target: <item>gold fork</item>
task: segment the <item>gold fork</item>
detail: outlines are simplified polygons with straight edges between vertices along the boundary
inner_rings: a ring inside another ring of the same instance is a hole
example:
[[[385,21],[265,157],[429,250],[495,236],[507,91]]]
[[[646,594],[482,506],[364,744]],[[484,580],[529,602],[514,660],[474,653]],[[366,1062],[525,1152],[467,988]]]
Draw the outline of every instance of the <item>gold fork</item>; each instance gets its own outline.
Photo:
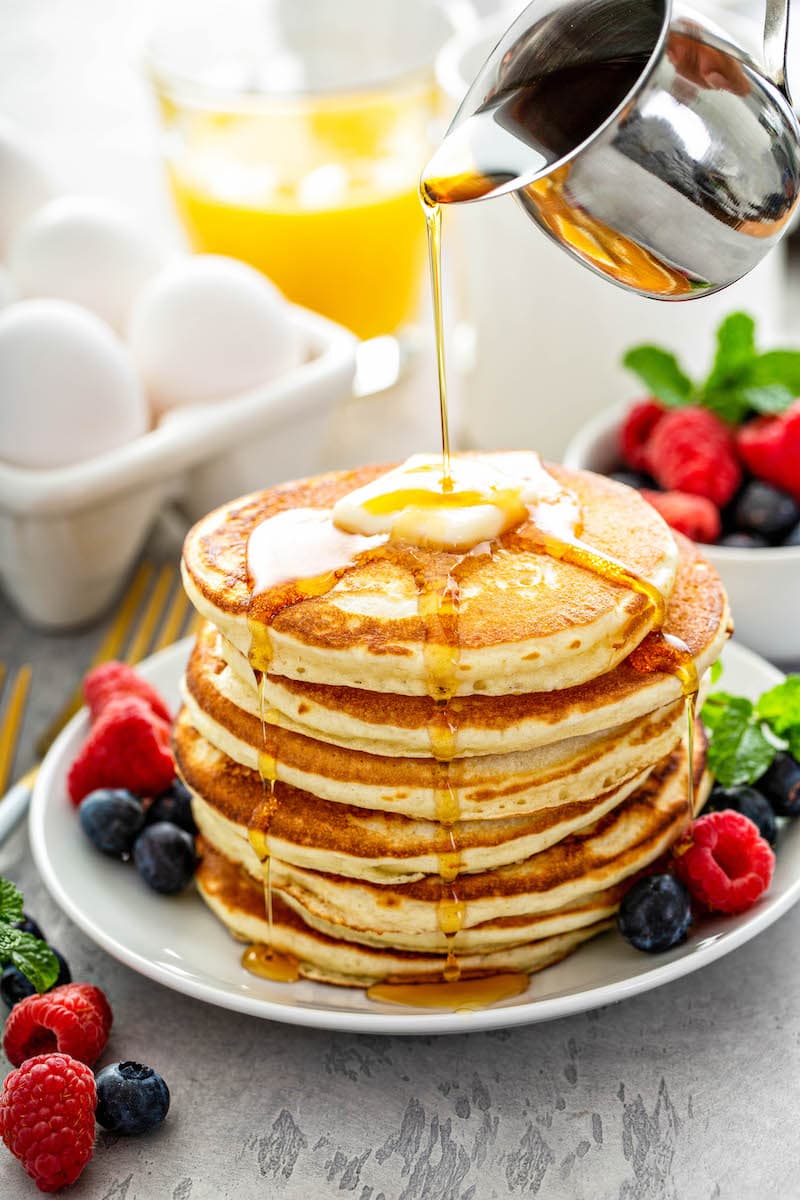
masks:
[[[118,657],[133,665],[146,655],[169,646],[181,636],[187,623],[189,603],[174,567],[166,564],[157,573],[152,563],[142,562],[134,574],[117,611],[91,661],[90,667]],[[31,677],[30,666],[22,666],[17,673],[4,717],[0,724],[0,843],[25,810],[39,766],[34,767],[5,794],[17,745]],[[82,685],[79,684],[60,713],[36,743],[38,758],[43,757],[57,735],[83,703]],[[194,614],[189,620],[186,632],[196,633],[201,621]],[[6,669],[0,663],[0,694]]]
[[[6,787],[10,776],[19,742],[23,719],[29,693],[32,674],[31,665],[25,664],[18,668],[13,680],[9,681],[9,692],[0,721],[0,796],[4,796],[0,809],[0,842],[5,837],[25,810],[32,781],[35,773],[31,771],[6,795]],[[3,695],[7,672],[5,664],[0,663],[0,699]]]

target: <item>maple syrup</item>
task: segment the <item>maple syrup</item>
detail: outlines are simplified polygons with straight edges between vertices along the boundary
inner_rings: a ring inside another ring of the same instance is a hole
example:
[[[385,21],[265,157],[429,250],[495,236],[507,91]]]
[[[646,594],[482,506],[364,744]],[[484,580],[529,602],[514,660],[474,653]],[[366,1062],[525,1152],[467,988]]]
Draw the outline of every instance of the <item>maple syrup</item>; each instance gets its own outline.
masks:
[[[425,1008],[439,1008],[454,1011],[471,1011],[483,1008],[523,993],[529,986],[529,975],[519,972],[505,972],[480,978],[428,983],[384,983],[374,985],[367,990],[367,996],[373,1000],[406,1006]]]

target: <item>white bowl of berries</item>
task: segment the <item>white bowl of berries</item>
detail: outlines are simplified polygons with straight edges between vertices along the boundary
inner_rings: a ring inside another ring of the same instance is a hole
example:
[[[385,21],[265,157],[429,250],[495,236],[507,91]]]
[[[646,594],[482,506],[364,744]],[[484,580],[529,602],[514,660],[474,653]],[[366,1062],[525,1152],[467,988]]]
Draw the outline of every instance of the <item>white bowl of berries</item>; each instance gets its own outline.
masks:
[[[735,312],[719,326],[715,359],[705,382],[695,383],[683,372],[675,356],[655,346],[638,346],[627,353],[624,362],[644,382],[649,394],[645,399],[602,412],[573,438],[563,458],[567,466],[606,474],[638,488],[674,528],[705,544],[706,555],[718,570],[728,590],[738,639],[769,659],[791,663],[800,657],[800,350],[756,351],[752,318]]]

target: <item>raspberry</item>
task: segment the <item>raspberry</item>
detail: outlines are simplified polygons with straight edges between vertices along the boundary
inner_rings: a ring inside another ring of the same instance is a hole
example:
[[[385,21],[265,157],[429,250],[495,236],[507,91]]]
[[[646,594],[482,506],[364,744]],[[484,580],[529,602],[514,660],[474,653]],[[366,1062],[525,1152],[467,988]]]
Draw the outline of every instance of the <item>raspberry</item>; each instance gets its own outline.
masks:
[[[95,1061],[106,1045],[112,1022],[112,1012],[103,992],[98,988],[87,983],[61,985],[47,993],[28,996],[13,1008],[6,1022],[3,1039],[3,1047],[10,1062],[16,1067],[32,1056],[59,1051],[90,1065]]]
[[[686,849],[680,844],[676,849],[675,871],[685,883],[694,898],[713,911],[735,913],[746,911],[763,895],[771,882],[775,860],[773,852],[752,821],[740,813],[730,809],[706,814],[694,822]]]
[[[697,542],[714,543],[721,533],[721,521],[719,511],[711,501],[703,497],[679,491],[661,492],[642,490],[641,494],[661,515],[672,528]]]
[[[654,398],[646,398],[633,405],[626,415],[622,423],[619,434],[620,451],[624,462],[636,471],[647,471],[647,446],[652,433],[667,411]]]
[[[170,725],[154,715],[147,702],[138,696],[117,697],[107,702],[70,769],[68,777],[68,790],[73,803],[77,804],[89,793],[100,788],[125,789],[139,796],[157,795],[169,787],[176,773],[170,746]]]
[[[648,442],[646,455],[649,472],[666,491],[677,490],[704,497],[722,508],[733,496],[741,483],[741,473],[733,434],[720,418],[706,409],[690,406],[669,411],[658,424]]]
[[[75,1182],[92,1156],[95,1136],[96,1087],[94,1077],[89,1067],[65,1054],[38,1054],[6,1077],[0,1099],[0,1133],[6,1145],[41,1191],[54,1192]]]
[[[84,680],[83,689],[85,698],[90,710],[92,722],[96,721],[108,702],[120,696],[138,696],[146,701],[155,716],[170,723],[172,719],[171,714],[162,698],[156,690],[126,663],[114,661],[101,664],[89,671]]]
[[[743,426],[737,433],[737,446],[743,460],[753,475],[789,493],[800,503],[800,398],[781,415],[772,417],[759,417]]]

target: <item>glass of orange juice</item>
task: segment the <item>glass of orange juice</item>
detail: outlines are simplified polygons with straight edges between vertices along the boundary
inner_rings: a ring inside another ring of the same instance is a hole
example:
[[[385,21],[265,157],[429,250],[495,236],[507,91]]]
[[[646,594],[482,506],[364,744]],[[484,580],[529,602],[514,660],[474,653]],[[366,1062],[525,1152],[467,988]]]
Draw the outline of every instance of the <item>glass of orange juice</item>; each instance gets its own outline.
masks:
[[[395,333],[415,317],[425,262],[424,225],[417,193],[419,172],[429,153],[437,102],[433,71],[434,54],[453,29],[441,0],[227,0],[172,12],[150,41],[147,66],[158,97],[169,183],[180,216],[195,250],[237,256],[264,271],[290,299],[337,320],[363,338]]]

